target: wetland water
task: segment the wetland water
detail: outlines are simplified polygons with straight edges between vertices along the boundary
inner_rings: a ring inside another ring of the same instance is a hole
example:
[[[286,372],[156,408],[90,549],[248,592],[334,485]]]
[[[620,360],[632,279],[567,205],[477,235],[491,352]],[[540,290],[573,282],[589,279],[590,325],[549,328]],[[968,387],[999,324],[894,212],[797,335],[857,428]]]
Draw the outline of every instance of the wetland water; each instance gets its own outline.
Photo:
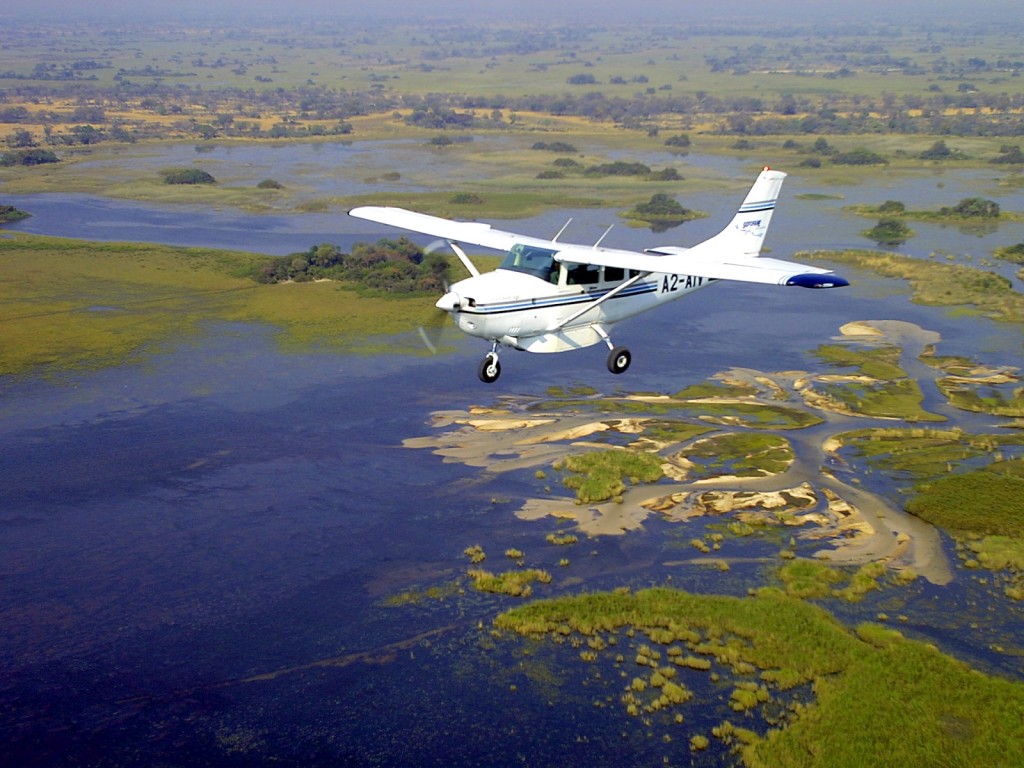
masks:
[[[753,538],[733,541],[727,554],[742,562],[727,573],[679,564],[708,522],[671,523],[653,516],[627,535],[588,537],[570,549],[545,545],[545,534],[564,528],[549,519],[525,522],[515,514],[542,485],[530,470],[493,474],[401,446],[405,438],[430,435],[434,411],[498,405],[503,394],[542,398],[549,387],[591,386],[600,391],[673,392],[733,367],[770,371],[809,369],[808,350],[828,341],[851,319],[901,319],[941,334],[940,354],[972,354],[991,364],[1019,364],[1019,331],[918,306],[873,277],[849,274],[855,285],[842,291],[794,293],[762,286],[715,287],[623,325],[616,335],[634,351],[634,364],[623,378],[606,374],[600,349],[555,356],[506,355],[502,381],[486,388],[473,375],[480,347],[460,340],[453,354],[423,358],[282,352],[265,328],[213,325],[205,336],[131,366],[41,380],[30,377],[0,382],[0,757],[9,765],[530,765],[562,762],[615,765],[689,761],[685,737],[668,746],[615,705],[595,706],[622,693],[611,669],[602,680],[580,674],[576,650],[536,647],[479,630],[513,599],[475,593],[465,582],[465,547],[480,543],[497,571],[508,547],[524,550],[528,566],[550,569],[555,581],[534,594],[670,583],[692,590],[738,594],[766,581],[778,544]],[[64,236],[234,247],[275,254],[380,234],[339,215],[253,215],[143,205],[75,196],[40,196],[7,201],[37,214],[15,228]],[[955,565],[953,582],[889,588],[857,605],[828,603],[849,623],[872,619],[881,610],[907,617],[901,628],[991,672],[1024,679],[1019,656],[991,653],[990,646],[1019,647],[1021,612]],[[768,240],[782,259],[797,249],[866,244],[855,233],[869,224],[838,212],[839,203],[793,200],[799,184],[790,179]],[[713,231],[736,205],[734,197],[716,194],[691,204],[714,215],[659,236],[618,226],[615,246],[692,242]],[[904,250],[988,253],[993,247],[1023,240],[1019,229],[982,237],[922,226]],[[686,713],[695,731],[722,721],[729,689],[710,686]],[[556,232],[570,211],[497,226],[538,234]],[[946,178],[943,202],[956,202],[979,182]],[[438,587],[445,597],[392,606],[388,598]],[[868,202],[908,195],[897,189],[855,189]],[[600,212],[582,212],[574,227],[602,231]],[[961,417],[972,430],[998,420]],[[724,758],[714,745],[705,755],[710,765]]]

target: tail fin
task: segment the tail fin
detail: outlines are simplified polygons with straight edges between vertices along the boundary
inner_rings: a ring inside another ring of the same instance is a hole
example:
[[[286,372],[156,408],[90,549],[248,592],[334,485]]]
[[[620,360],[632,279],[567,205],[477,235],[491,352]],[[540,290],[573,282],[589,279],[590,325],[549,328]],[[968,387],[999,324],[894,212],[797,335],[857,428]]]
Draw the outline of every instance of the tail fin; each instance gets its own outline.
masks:
[[[755,257],[759,255],[786,174],[765,167],[759,175],[729,225],[706,244],[714,246],[715,250],[722,249],[735,256]]]

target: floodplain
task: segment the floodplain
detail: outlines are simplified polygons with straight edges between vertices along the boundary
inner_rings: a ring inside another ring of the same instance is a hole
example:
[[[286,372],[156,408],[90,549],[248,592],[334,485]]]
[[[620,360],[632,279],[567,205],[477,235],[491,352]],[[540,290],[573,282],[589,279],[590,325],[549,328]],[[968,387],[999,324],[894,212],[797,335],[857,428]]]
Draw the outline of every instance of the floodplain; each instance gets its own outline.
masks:
[[[1022,61],[1018,21],[984,15],[898,27],[896,21],[686,21],[627,25],[303,23],[286,28],[262,18],[233,26],[82,24],[69,39],[56,23],[10,26],[0,49],[0,135],[6,141],[0,191],[30,211],[31,196],[73,193],[153,202],[179,214],[184,229],[199,210],[244,209],[259,217],[337,215],[356,204],[394,204],[458,218],[542,221],[570,210],[611,219],[663,192],[716,217],[764,163],[790,171],[806,215],[790,230],[780,209],[774,248],[855,273],[851,297],[795,309],[775,293],[739,291],[630,328],[649,361],[633,370],[638,391],[597,378],[586,355],[519,361],[515,391],[480,394],[458,340],[431,355],[417,339],[435,320],[431,297],[375,295],[343,281],[256,282],[265,253],[26,235],[24,219],[0,237],[0,308],[6,572],[15,597],[2,607],[10,695],[0,727],[13,756],[40,764],[90,763],[517,764],[524,740],[543,761],[782,764],[1020,764],[1021,692],[1020,369],[1021,292],[1002,262],[1020,248]],[[975,236],[930,223],[900,251],[859,249],[847,205],[879,206],[906,185],[935,207],[956,205],[962,189],[1001,201],[1006,214]],[[167,185],[166,170],[187,167],[212,174],[214,184]],[[630,243],[667,236],[634,229]]]

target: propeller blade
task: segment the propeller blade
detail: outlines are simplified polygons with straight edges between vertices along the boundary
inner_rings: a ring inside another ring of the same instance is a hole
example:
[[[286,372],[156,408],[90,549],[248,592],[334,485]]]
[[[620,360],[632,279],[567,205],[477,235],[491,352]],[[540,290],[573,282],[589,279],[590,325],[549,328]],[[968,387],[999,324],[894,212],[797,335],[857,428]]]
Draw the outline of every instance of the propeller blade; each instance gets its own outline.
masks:
[[[431,353],[436,355],[438,351],[437,346],[431,338],[424,327],[420,325],[418,332],[424,344]],[[437,329],[439,333],[441,329]]]

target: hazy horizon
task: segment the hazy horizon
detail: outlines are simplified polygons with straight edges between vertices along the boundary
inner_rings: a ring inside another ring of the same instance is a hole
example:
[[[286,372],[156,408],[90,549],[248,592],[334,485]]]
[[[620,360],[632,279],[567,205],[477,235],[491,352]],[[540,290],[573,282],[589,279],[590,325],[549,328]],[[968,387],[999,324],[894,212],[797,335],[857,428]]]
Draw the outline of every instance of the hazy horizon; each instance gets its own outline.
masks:
[[[783,0],[755,11],[749,3],[734,0],[688,0],[670,3],[665,0],[570,0],[558,4],[537,0],[401,0],[375,5],[349,0],[292,0],[284,5],[278,0],[180,0],[162,5],[143,5],[135,0],[93,0],[84,6],[79,0],[40,0],[8,10],[9,18],[42,22],[171,20],[268,17],[339,18],[398,18],[413,23],[418,15],[425,19],[447,18],[473,20],[557,20],[568,23],[578,20],[590,24],[630,20],[649,21],[659,18],[678,24],[689,20],[731,22],[744,27],[759,21],[812,21],[832,19],[863,22],[895,22],[955,20],[988,21],[1019,17],[1019,4],[1008,0],[992,0],[968,5],[958,1],[892,3],[885,0],[864,0],[855,4],[822,3],[818,0]]]

